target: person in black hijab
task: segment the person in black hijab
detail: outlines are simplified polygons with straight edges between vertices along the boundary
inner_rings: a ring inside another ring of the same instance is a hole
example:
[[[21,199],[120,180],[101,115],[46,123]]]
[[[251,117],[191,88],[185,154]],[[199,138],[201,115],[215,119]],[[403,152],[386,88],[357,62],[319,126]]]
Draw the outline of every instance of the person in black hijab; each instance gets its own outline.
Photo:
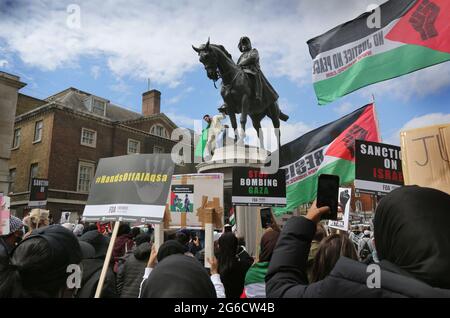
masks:
[[[184,255],[177,254],[165,257],[154,269],[149,277],[144,283],[142,290],[141,298],[216,298],[216,292],[208,274],[201,264],[195,258]]]
[[[443,192],[430,188],[423,188],[416,186],[406,186],[392,192],[389,196],[381,200],[377,208],[374,220],[374,232],[376,248],[382,267],[391,268],[392,264],[414,277],[432,286],[441,288],[450,289],[450,196]]]
[[[184,254],[186,251],[186,247],[176,240],[170,240],[163,243],[158,250],[157,257],[158,262],[161,262],[165,257],[176,254]]]
[[[306,273],[309,248],[321,215],[328,212],[328,207],[317,208],[314,203],[305,217],[293,217],[285,224],[273,254],[266,277],[266,291],[268,297],[364,297],[368,298],[391,297],[450,297],[450,195],[435,189],[412,186],[404,186],[391,192],[382,199],[377,207],[374,219],[374,234],[376,250],[380,260],[379,266],[370,267],[341,255],[329,275],[320,280],[309,285]]]
[[[60,225],[49,225],[35,230],[14,249],[11,255],[10,263],[7,269],[0,274],[0,298],[19,297],[41,297],[45,298],[62,297],[66,288],[66,281],[71,272],[67,272],[68,265],[75,264],[79,264],[82,258],[82,253],[77,239],[73,233]]]

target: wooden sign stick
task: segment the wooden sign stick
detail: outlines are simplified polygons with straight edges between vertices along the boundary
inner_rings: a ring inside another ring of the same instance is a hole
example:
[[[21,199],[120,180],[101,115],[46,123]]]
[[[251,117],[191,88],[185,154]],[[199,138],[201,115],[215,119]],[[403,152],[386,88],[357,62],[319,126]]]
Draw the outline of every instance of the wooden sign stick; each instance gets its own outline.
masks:
[[[105,259],[100,277],[94,298],[100,298],[106,275],[110,262],[115,242],[117,236],[120,223],[120,221],[116,221],[114,227],[112,235],[110,241]]]

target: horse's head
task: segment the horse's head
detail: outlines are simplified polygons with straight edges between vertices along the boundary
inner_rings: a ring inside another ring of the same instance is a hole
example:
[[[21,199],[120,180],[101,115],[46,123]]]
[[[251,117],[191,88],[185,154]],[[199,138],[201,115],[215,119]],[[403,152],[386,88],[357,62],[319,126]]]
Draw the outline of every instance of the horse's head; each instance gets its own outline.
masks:
[[[212,80],[216,81],[219,79],[218,68],[218,59],[216,54],[212,48],[210,44],[210,40],[208,38],[208,42],[206,44],[202,44],[200,47],[196,48],[197,47],[192,46],[194,50],[198,53],[199,57],[199,61],[203,64],[206,70],[208,78]]]

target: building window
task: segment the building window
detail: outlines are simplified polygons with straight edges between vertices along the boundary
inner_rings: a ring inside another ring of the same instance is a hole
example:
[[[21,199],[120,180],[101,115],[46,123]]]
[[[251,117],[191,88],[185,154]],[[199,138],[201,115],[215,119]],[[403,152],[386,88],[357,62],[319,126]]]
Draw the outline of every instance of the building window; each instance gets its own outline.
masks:
[[[34,137],[33,141],[34,143],[39,142],[42,140],[42,133],[43,125],[43,121],[41,120],[42,121],[37,121],[35,124],[35,128]]]
[[[30,189],[32,181],[32,179],[37,177],[38,175],[38,163],[32,163],[30,167],[30,172],[28,188]]]
[[[168,136],[167,130],[161,125],[155,125],[151,127],[150,133],[164,138],[167,138]]]
[[[97,133],[96,131],[85,128],[82,128],[81,137],[81,145],[87,146],[95,148],[96,147],[96,143]]]
[[[127,153],[130,154],[136,154],[140,152],[140,142],[136,140],[132,139],[128,139],[128,148]]]
[[[164,148],[156,146],[154,146],[153,153],[164,153]]]
[[[92,102],[92,112],[99,115],[104,116],[105,116],[106,104],[104,101],[97,99],[94,98]]]
[[[95,165],[94,163],[80,161],[79,164],[78,170],[78,174],[77,191],[80,192],[89,192],[90,186],[92,181],[94,177]]]
[[[16,128],[14,131],[13,141],[13,145],[12,148],[14,149],[19,147],[20,146],[21,132],[21,128]]]
[[[9,184],[8,193],[14,192],[15,191],[14,187],[15,189],[16,170],[17,169],[10,169],[9,174]]]

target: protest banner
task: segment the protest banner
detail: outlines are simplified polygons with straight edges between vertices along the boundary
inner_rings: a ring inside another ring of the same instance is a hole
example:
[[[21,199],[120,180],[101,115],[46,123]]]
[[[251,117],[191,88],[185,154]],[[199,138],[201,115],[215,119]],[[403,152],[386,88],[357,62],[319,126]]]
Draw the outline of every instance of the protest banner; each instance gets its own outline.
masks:
[[[401,132],[401,139],[402,159],[405,183],[407,185],[416,185],[434,188],[450,194],[450,123],[447,124],[430,126]]]
[[[115,221],[120,220],[126,222],[157,223],[162,221],[170,185],[170,181],[174,170],[174,164],[169,154],[134,154],[134,155],[106,158],[100,160],[89,194],[88,201],[83,214],[84,219],[88,221]]]
[[[45,207],[47,203],[48,188],[48,184],[49,184],[47,179],[33,178],[31,182],[30,194],[28,206],[31,207]]]
[[[224,187],[224,178],[222,173],[203,173],[201,174],[194,174],[174,175],[172,179],[169,198],[167,203],[169,207],[170,213],[169,228],[178,228],[180,227],[194,229],[204,229],[205,225],[204,215],[204,209],[209,208],[214,208],[214,228],[222,230],[224,219],[223,209],[224,205],[223,191]]]
[[[259,168],[237,167],[233,169],[232,194],[232,204],[238,206],[251,206],[286,207],[286,173],[284,169],[279,169],[277,173],[273,174],[269,174],[263,173]]]
[[[338,203],[338,220],[328,220],[328,227],[334,228],[345,231],[349,231],[349,225],[350,205],[352,188],[339,188]]]
[[[403,177],[400,147],[381,143],[357,140],[355,144],[355,179],[354,184],[356,193],[365,193],[377,195],[384,195],[403,185]]]

